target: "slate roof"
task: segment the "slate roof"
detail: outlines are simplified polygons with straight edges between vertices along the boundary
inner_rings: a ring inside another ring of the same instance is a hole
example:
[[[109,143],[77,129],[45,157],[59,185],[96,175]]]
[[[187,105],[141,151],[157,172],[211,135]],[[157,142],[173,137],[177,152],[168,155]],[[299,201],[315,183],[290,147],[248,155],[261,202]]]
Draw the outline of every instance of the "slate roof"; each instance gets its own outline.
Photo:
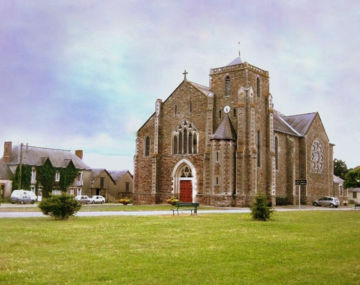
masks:
[[[188,81],[189,83],[198,89],[203,93],[208,96],[213,96],[213,92],[211,92],[209,87],[203,85],[190,81]]]
[[[273,121],[274,127],[274,131],[280,132],[282,133],[289,134],[295,136],[299,136],[299,134],[292,126],[287,123],[283,117],[284,117],[280,112],[276,111],[274,111]]]
[[[276,131],[288,134],[295,136],[303,136],[306,134],[317,114],[316,112],[312,113],[303,114],[288,116],[286,116],[275,110],[274,115],[274,131]]]
[[[84,169],[88,170],[91,168],[85,164],[82,160],[69,150],[65,150],[46,148],[24,145],[23,144],[22,151],[22,163],[26,165],[36,166],[40,166],[48,159],[49,159],[53,167],[60,168],[66,168],[71,160],[77,169]],[[15,145],[12,149],[12,155],[8,164],[9,165],[16,165],[20,163],[20,145]]]
[[[211,139],[214,140],[236,140],[236,133],[231,123],[231,121],[227,113],[225,115],[222,121],[218,127],[216,131],[212,136]]]
[[[333,175],[333,181],[334,183],[343,184],[344,180],[341,178],[335,175]]]
[[[301,114],[289,116],[284,116],[284,118],[288,124],[289,123],[301,136],[304,136],[307,132],[317,113],[315,112],[313,113]]]
[[[1,160],[0,161],[0,179],[9,180],[11,180],[13,176],[8,166]]]
[[[130,172],[127,170],[120,170],[122,171],[114,170],[110,170],[109,173],[112,177],[114,181],[118,181],[127,173],[128,173],[132,176]]]
[[[101,168],[94,168],[96,169],[91,169],[91,173],[90,175],[91,179],[95,179],[96,178],[104,171],[110,178],[112,180],[115,185],[116,183],[116,182],[112,176],[113,175],[110,175],[109,171],[105,170],[107,169]]]
[[[242,63],[242,61],[239,55],[237,58],[236,58],[227,65],[228,66],[240,64]]]

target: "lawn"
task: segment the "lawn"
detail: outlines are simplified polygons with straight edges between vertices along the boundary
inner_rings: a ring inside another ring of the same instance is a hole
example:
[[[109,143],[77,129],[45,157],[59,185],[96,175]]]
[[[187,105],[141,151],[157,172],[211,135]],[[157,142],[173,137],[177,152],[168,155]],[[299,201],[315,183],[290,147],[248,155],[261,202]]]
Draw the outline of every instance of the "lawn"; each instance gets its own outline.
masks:
[[[360,211],[315,211],[313,212],[287,212],[275,213],[272,222],[256,222],[251,220],[249,214],[219,214],[192,216],[188,215],[149,217],[110,217],[92,218],[78,217],[65,221],[55,221],[49,218],[0,219],[0,284],[360,284]]]

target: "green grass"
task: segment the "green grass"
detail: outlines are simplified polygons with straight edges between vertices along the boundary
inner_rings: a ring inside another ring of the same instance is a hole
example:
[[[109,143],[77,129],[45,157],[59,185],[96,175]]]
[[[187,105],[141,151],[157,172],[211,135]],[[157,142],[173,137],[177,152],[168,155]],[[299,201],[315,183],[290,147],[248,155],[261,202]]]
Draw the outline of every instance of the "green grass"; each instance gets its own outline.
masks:
[[[260,222],[252,221],[249,214],[190,215],[150,217],[110,217],[92,218],[76,217],[66,221],[55,221],[49,218],[7,219],[0,219],[0,284],[360,284],[360,211],[316,211],[312,212],[289,212],[275,213],[272,222]]]

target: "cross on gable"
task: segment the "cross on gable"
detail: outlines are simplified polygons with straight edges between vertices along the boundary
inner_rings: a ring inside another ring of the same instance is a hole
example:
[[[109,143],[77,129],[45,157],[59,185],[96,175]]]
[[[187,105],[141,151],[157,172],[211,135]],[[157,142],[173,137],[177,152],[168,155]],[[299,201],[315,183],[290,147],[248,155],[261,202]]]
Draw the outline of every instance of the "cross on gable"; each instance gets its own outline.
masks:
[[[183,73],[182,73],[184,76],[184,80],[187,80],[187,75],[188,73],[185,69]]]

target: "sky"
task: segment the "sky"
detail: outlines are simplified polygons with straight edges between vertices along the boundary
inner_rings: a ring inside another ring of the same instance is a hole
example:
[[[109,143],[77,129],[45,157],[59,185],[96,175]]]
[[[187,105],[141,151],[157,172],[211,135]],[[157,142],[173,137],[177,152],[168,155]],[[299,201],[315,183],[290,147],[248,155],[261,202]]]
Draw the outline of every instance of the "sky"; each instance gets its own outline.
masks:
[[[208,86],[210,68],[225,66],[237,56],[240,48],[242,60],[269,71],[270,75],[270,91],[273,97],[275,108],[286,115],[314,112],[319,112],[331,143],[335,143],[334,158],[345,160],[348,167],[360,166],[360,97],[359,93],[360,81],[360,1],[307,1],[303,0],[291,1],[282,0],[274,1],[213,1],[195,0],[183,1],[114,1],[74,0],[52,1],[47,0],[19,1],[0,0],[0,94],[2,110],[0,124],[0,142],[11,141],[15,144],[22,142],[30,145],[73,150],[84,149],[84,160],[91,168],[128,169],[133,173],[136,131],[154,111],[156,98],[166,99],[183,79],[184,68],[188,71],[188,79]]]

